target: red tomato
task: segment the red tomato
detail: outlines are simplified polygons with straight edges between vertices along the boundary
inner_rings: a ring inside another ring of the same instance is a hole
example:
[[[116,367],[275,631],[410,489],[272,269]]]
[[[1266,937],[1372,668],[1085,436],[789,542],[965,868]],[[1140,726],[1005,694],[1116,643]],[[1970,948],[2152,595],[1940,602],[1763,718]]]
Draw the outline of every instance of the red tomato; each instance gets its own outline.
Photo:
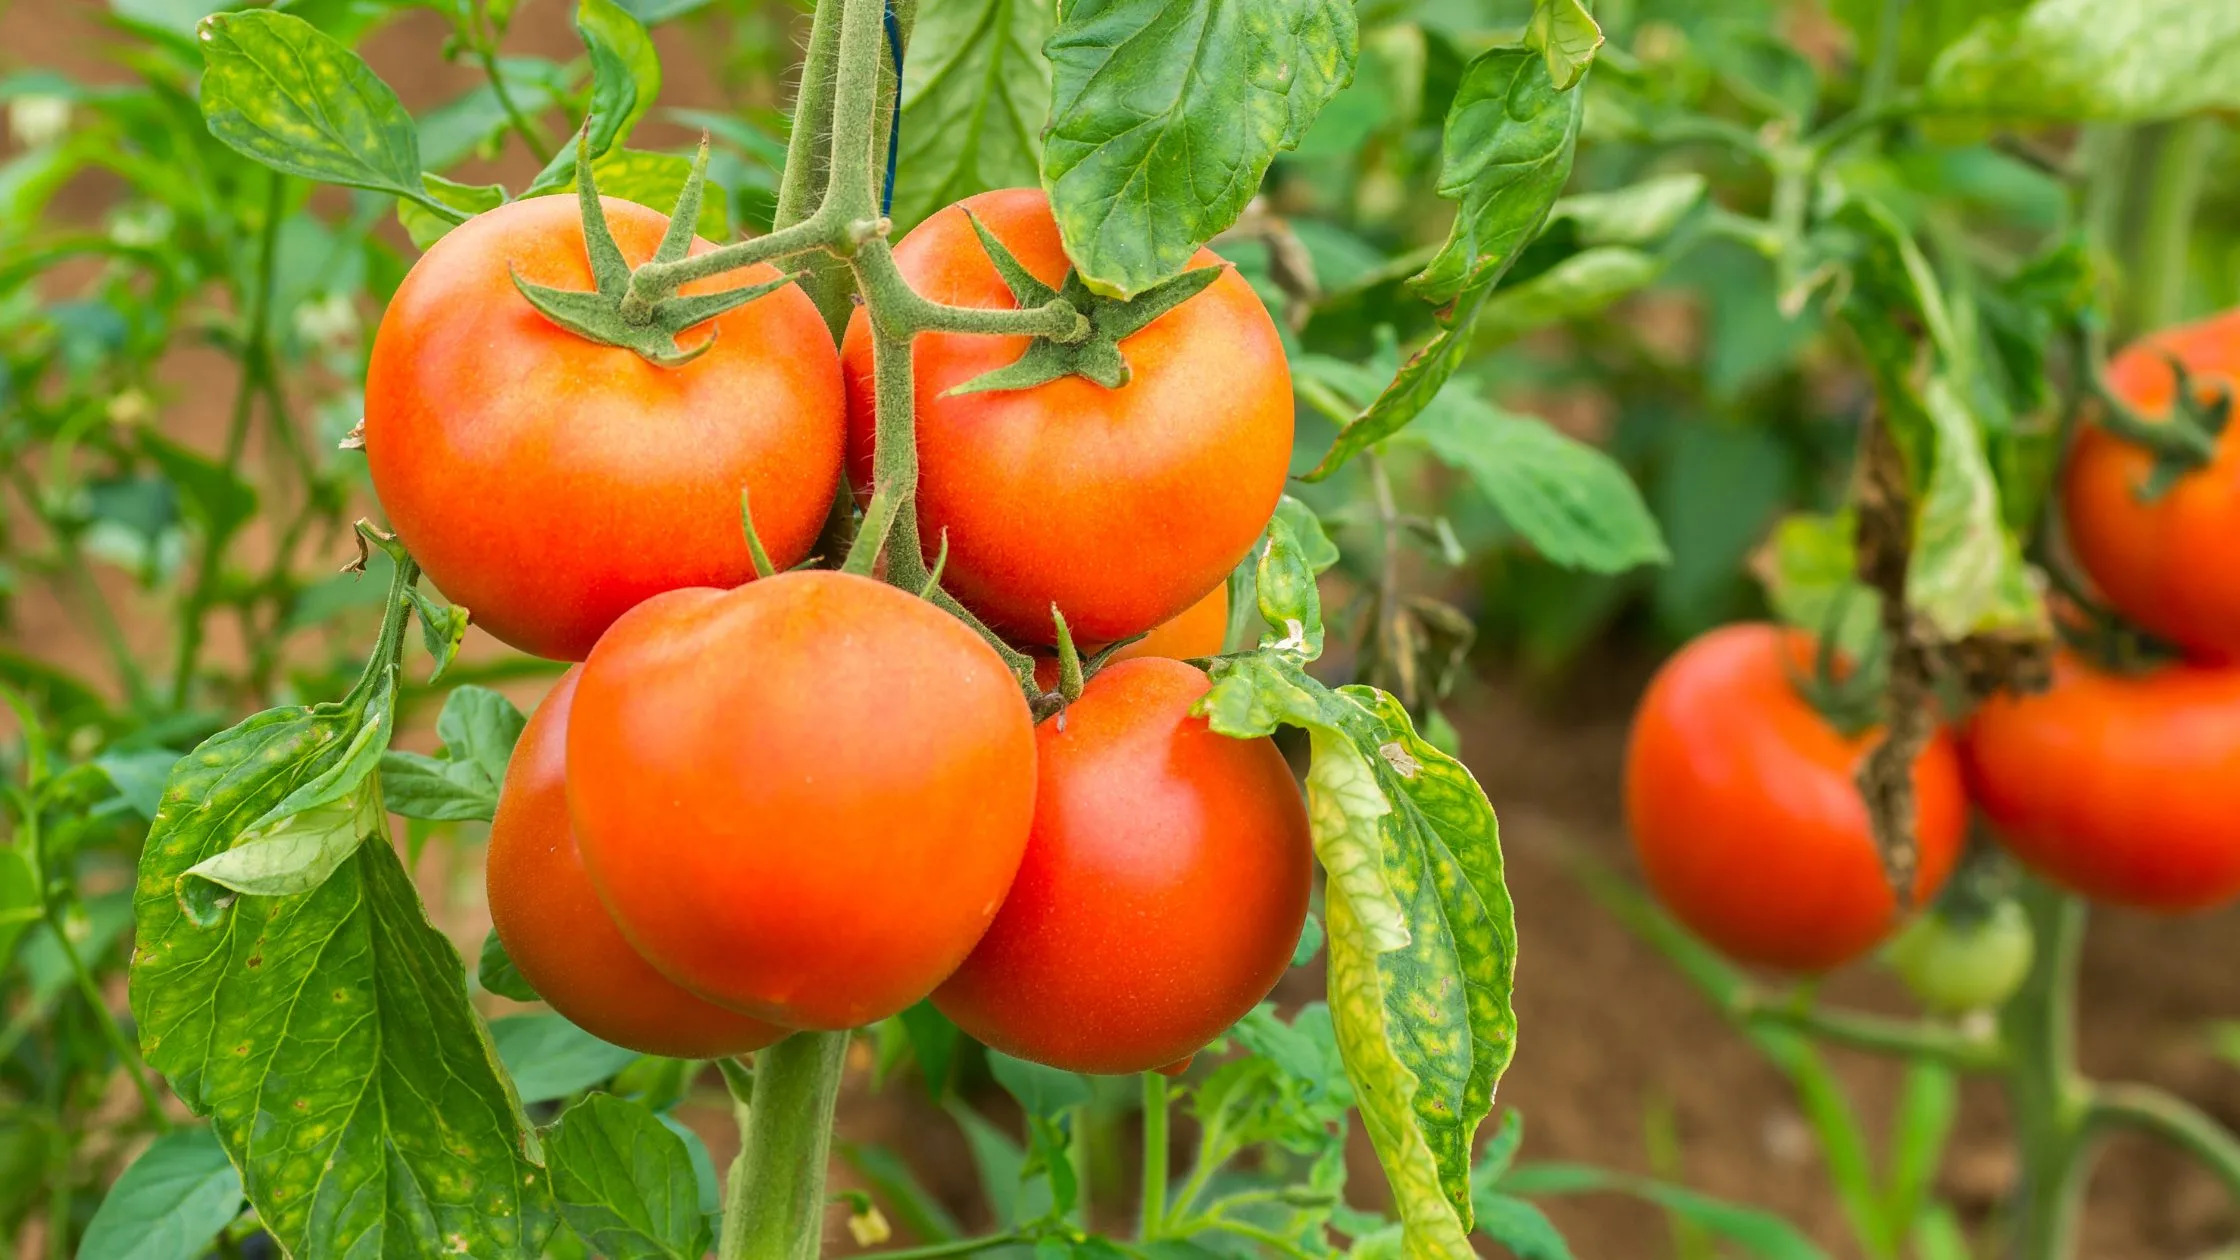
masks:
[[[1307,817],[1292,773],[1270,739],[1229,740],[1188,711],[1210,684],[1200,671],[1172,660],[1147,658],[1114,664],[1093,678],[1079,701],[1037,729],[1039,781],[1033,828],[1017,880],[987,936],[933,997],[936,1006],[973,1037],[1014,1056],[1078,1072],[1131,1073],[1180,1064],[1262,1000],[1287,968],[1306,914],[1312,863]]]
[[[1052,603],[1062,608],[1078,642],[1110,642],[1180,615],[1221,583],[1258,537],[1279,501],[1291,454],[1293,404],[1287,363],[1277,330],[1250,284],[1230,268],[1212,286],[1119,343],[1133,379],[1115,390],[1074,375],[1023,390],[949,396],[946,391],[1021,357],[1028,339],[929,332],[915,341],[920,520],[929,563],[946,529],[950,549],[943,585],[1009,638],[1053,642]],[[1044,193],[1027,189],[985,193],[946,208],[913,229],[893,250],[901,273],[930,300],[967,307],[1008,308],[1016,305],[963,212],[969,207],[1037,279],[1057,287],[1068,267]],[[874,422],[871,337],[859,311],[842,344],[848,387],[851,476],[859,490],[871,483]],[[1211,251],[1199,250],[1194,267],[1221,263]]]
[[[493,635],[525,651],[558,659],[582,659],[608,624],[641,599],[678,586],[736,586],[754,575],[739,520],[740,491],[748,488],[759,536],[781,569],[805,557],[829,512],[843,451],[843,394],[830,337],[810,300],[795,287],[784,288],[713,320],[715,346],[683,368],[659,368],[629,350],[592,343],[549,322],[514,289],[509,267],[529,281],[573,290],[592,287],[576,199],[572,194],[518,201],[472,219],[435,244],[400,285],[375,339],[366,381],[365,443],[373,484],[390,521],[435,584]],[[609,198],[604,203],[618,244],[632,263],[651,258],[667,219],[646,207]],[[766,265],[685,288],[686,294],[765,281],[778,274]]]
[[[707,999],[792,1028],[845,1029],[885,1017],[917,1001],[954,970],[988,927],[1018,866],[1032,816],[1035,783],[1033,722],[1017,685],[988,644],[936,606],[870,579],[827,571],[795,571],[726,592],[695,589],[658,596],[621,617],[585,663],[568,735],[568,804],[593,881],[626,935],[663,973]]]
[[[1626,809],[1635,849],[1655,895],[1688,928],[1739,960],[1799,971],[1827,970],[1862,955],[1890,932],[1896,908],[1853,776],[1880,733],[1845,738],[1794,691],[1783,659],[1808,667],[1812,649],[1805,638],[1766,624],[1741,624],[1714,630],[1683,647],[1656,674],[1635,715],[1626,764]],[[1952,738],[1940,729],[1918,758],[1913,769],[1920,862],[1914,890],[1916,904],[1926,904],[1948,877],[1964,838],[1967,808]]]
[[[1995,699],[1980,707],[1967,728],[1964,751],[1970,791],[2010,851],[2041,874],[2095,899],[2159,911],[2190,911],[2218,905],[2240,896],[2240,669],[2173,665],[2142,676],[2112,675],[2066,653],[2056,660],[2053,688],[2037,696]]]
[[[2138,496],[2155,460],[2150,452],[2090,424],[2080,428],[2062,486],[2065,523],[2073,552],[2107,600],[2130,619],[2204,661],[2240,663],[2240,422],[2227,426],[2210,463],[2183,476],[2153,503]],[[2183,362],[2206,398],[2215,387],[2240,390],[2240,309],[2206,321],[2158,333],[2127,349],[2110,363],[2107,376],[2115,393],[2145,417],[2167,416],[2175,400],[2175,378],[2165,355]]]
[[[630,946],[599,901],[583,865],[568,818],[564,778],[565,736],[580,667],[563,676],[528,722],[512,754],[489,835],[486,878],[492,922],[516,969],[558,1013],[599,1038],[643,1053],[694,1059],[726,1057],[770,1045],[789,1031],[713,1005],[667,980]]]

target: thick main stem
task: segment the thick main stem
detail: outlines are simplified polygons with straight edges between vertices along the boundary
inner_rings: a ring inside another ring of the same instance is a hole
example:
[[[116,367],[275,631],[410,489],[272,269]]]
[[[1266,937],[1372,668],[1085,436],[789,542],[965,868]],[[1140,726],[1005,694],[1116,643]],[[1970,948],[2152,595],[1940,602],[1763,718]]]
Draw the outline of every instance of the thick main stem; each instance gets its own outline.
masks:
[[[844,1032],[798,1032],[757,1054],[751,1100],[746,1110],[742,1149],[727,1191],[719,1260],[814,1260],[820,1251],[825,1202],[825,1181],[833,1120],[849,1034]]]
[[[2156,149],[2148,200],[2138,239],[2140,244],[2133,316],[2140,329],[2168,327],[2182,315],[2193,221],[2205,174],[2206,159],[2215,138],[2214,123],[2207,115],[2177,120],[2166,127]]]
[[[807,220],[826,198],[838,80],[844,0],[817,0],[774,215],[773,230],[781,230]],[[809,274],[800,281],[837,340],[851,311],[852,278],[844,260],[822,253],[809,260]]]

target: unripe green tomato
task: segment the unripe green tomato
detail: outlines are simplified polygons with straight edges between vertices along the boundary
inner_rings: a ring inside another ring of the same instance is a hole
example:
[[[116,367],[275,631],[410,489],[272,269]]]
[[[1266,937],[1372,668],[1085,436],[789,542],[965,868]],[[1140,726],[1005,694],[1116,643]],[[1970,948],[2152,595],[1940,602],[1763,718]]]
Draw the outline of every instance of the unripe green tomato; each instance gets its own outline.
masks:
[[[2034,950],[2033,934],[2025,912],[2018,902],[2002,901],[1980,918],[1961,923],[1933,910],[1917,919],[1888,948],[1886,959],[1925,1007],[1937,1013],[1953,1014],[1998,1007],[2019,987],[2030,969]]]

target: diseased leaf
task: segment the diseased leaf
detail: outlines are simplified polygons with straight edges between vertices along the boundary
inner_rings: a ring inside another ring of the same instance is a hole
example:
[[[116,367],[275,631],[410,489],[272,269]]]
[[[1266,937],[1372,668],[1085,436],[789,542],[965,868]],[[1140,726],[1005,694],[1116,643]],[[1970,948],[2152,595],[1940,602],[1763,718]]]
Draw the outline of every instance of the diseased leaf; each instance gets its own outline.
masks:
[[[1271,630],[1261,638],[1260,646],[1270,650],[1299,653],[1308,661],[1320,657],[1325,642],[1315,571],[1305,551],[1297,543],[1289,525],[1280,513],[1267,525],[1267,538],[1256,573],[1256,591],[1259,610]]]
[[[1255,192],[1277,150],[1295,146],[1321,108],[1352,77],[1358,40],[1353,5],[1344,0],[1078,0],[1064,10],[1046,47],[1053,73],[1052,110],[1044,135],[1041,175],[1069,257],[1093,291],[1127,298],[1182,273],[1199,246],[1233,224]]]
[[[241,894],[281,897],[315,890],[346,861],[362,841],[386,839],[386,827],[377,783],[369,778],[338,799],[291,814],[267,826],[244,832],[234,846],[215,854],[190,868],[186,874]],[[183,900],[192,895],[182,887]]]
[[[1051,107],[1051,69],[1042,49],[1055,27],[1054,0],[920,0],[902,84],[901,148],[897,162],[891,218],[902,231],[948,204],[981,191],[1038,183],[1042,127]]]
[[[563,1218],[599,1255],[618,1260],[697,1260],[709,1250],[708,1227],[701,1208],[698,1180],[686,1143],[643,1104],[597,1092],[570,1107],[545,1137],[554,1195]]]
[[[1669,557],[1652,516],[1631,479],[1606,453],[1559,433],[1538,419],[1513,415],[1474,397],[1456,393],[1404,432],[1406,440],[1422,443],[1445,462],[1467,473],[1515,531],[1554,565],[1603,573],[1621,572],[1639,565],[1664,563]]]
[[[2240,6],[2191,0],[2127,0],[2116,5],[2099,0],[2037,0],[2022,11],[1989,15],[1939,56],[1929,76],[1928,95],[1939,109],[2056,120],[2145,121],[2240,107],[2240,78],[2231,71],[2240,61]]]
[[[200,88],[201,108],[212,134],[230,147],[267,166],[291,175],[410,197],[421,191],[417,128],[393,92],[354,52],[299,17],[264,9],[210,15],[197,28],[207,67]]]
[[[175,1129],[159,1136],[121,1174],[102,1199],[79,1244],[77,1260],[196,1260],[207,1253],[216,1237],[238,1215],[243,1199],[242,1180],[212,1130],[198,1126]]]
[[[1549,76],[1548,61],[1523,47],[1498,47],[1478,56],[1466,69],[1446,119],[1438,192],[1461,203],[1447,240],[1429,266],[1409,282],[1412,289],[1428,301],[1447,303],[1497,282],[1541,228],[1569,176],[1585,93],[1559,91]]]
[[[287,896],[242,896],[208,924],[189,919],[178,896],[182,876],[290,801],[315,797],[359,756],[364,696],[339,704],[269,711],[216,735],[179,761],[145,845],[135,897],[136,943],[130,994],[144,1054],[193,1110],[206,1116],[242,1171],[245,1191],[266,1229],[293,1254],[465,1253],[535,1257],[551,1221],[550,1198],[533,1142],[468,999],[460,956],[433,926],[389,843],[361,843],[331,876],[310,891]]]

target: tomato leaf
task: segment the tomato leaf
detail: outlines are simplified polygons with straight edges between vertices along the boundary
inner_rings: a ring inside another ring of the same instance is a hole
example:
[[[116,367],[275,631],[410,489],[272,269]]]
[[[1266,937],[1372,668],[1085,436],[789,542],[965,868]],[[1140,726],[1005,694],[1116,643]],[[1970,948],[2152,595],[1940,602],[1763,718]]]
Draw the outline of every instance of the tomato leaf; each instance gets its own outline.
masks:
[[[1498,47],[1478,56],[1466,69],[1446,119],[1438,192],[1461,205],[1447,239],[1429,266],[1409,282],[1412,289],[1427,301],[1448,302],[1497,282],[1541,228],[1569,176],[1585,93],[1560,90],[1550,77],[1548,61],[1524,47]]]
[[[1046,48],[1053,74],[1052,107],[1043,142],[1042,175],[1068,256],[1094,291],[1127,298],[1184,271],[1199,246],[1233,224],[1253,196],[1277,150],[1295,146],[1325,102],[1352,78],[1358,31],[1352,4],[1339,0],[1078,0],[1062,12]]]
[[[587,119],[589,152],[597,160],[622,143],[655,101],[663,79],[658,54],[644,25],[627,9],[611,0],[579,0],[575,20],[576,29],[588,53],[592,68],[592,91]],[[571,143],[561,146],[523,195],[535,195],[572,188],[577,146]],[[629,196],[607,188],[604,169],[598,182],[609,195]]]
[[[1781,1218],[1770,1213],[1729,1203],[1670,1183],[1574,1164],[1540,1163],[1520,1166],[1480,1189],[1480,1198],[1494,1194],[1542,1197],[1594,1192],[1618,1193],[1645,1200],[1762,1260],[1827,1260],[1829,1255]]]
[[[2151,120],[2240,107],[2240,81],[2229,70],[2240,58],[2240,7],[2187,0],[2134,0],[2120,5],[2090,0],[2038,0],[2020,11],[1990,14],[1939,56],[1930,74],[1928,95],[1937,108],[2053,120]]]
[[[612,150],[593,163],[593,179],[600,194],[635,202],[666,214],[672,214],[692,170],[692,161],[682,155],[627,149]],[[695,227],[697,235],[721,242],[729,236],[727,198],[719,193],[703,197]],[[568,177],[551,191],[573,191],[576,185],[571,167]]]
[[[991,1050],[987,1055],[990,1072],[1000,1086],[1015,1099],[1030,1116],[1050,1118],[1058,1116],[1069,1108],[1086,1104],[1093,1098],[1089,1081],[1079,1074],[1019,1059]]]
[[[78,1260],[174,1260],[206,1254],[217,1235],[238,1216],[243,1198],[242,1180],[214,1133],[200,1126],[176,1129],[161,1135],[126,1168],[109,1189],[86,1228],[77,1252]]]
[[[166,478],[178,490],[185,512],[212,538],[221,542],[256,514],[257,502],[256,490],[232,470],[200,454],[161,437],[151,429],[141,431],[141,445]]]
[[[381,758],[381,771],[388,809],[403,816],[438,821],[492,819],[510,753],[527,720],[505,696],[477,685],[456,687],[447,698],[436,727],[444,746],[435,757],[391,749]]]
[[[414,198],[422,196],[417,127],[394,93],[355,53],[302,19],[285,13],[259,9],[211,15],[197,27],[207,68],[200,87],[200,106],[211,133],[234,150],[286,174]]]
[[[1537,0],[1525,33],[1526,46],[1542,53],[1550,79],[1558,91],[1569,91],[1578,84],[1604,41],[1604,35],[1581,0]]]
[[[1560,433],[1537,418],[1514,415],[1460,390],[1447,396],[1401,435],[1425,446],[1442,461],[1468,474],[1514,530],[1554,565],[1611,574],[1670,559],[1653,518],[1631,478],[1604,452]]]
[[[535,1103],[566,1097],[608,1080],[639,1056],[636,1052],[610,1044],[575,1026],[557,1013],[505,1016],[489,1024],[491,1042],[509,1073],[522,1103]]]
[[[455,226],[476,215],[504,204],[507,196],[502,184],[465,185],[428,172],[422,175],[423,188],[434,205],[422,201],[400,200],[397,207],[398,218],[417,248],[426,250]]]
[[[486,935],[478,957],[477,980],[486,991],[520,1002],[534,1002],[542,999],[515,967],[496,932],[493,928]]]
[[[1561,1233],[1540,1208],[1526,1200],[1495,1192],[1483,1192],[1474,1197],[1478,1230],[1519,1260],[1573,1260],[1573,1254]]]
[[[600,1255],[619,1260],[696,1260],[708,1251],[711,1239],[701,1207],[698,1179],[686,1143],[642,1104],[605,1094],[592,1094],[570,1107],[544,1136],[554,1193],[562,1218]]]
[[[1470,349],[1476,321],[1493,287],[1490,282],[1464,292],[1437,315],[1438,332],[1402,365],[1390,383],[1359,413],[1345,422],[1331,448],[1303,479],[1312,483],[1329,477],[1356,455],[1401,430],[1428,408],[1450,381]]]
[[[1482,350],[1544,326],[1594,315],[1619,300],[1655,282],[1664,273],[1665,260],[1648,252],[1620,246],[1599,246],[1577,252],[1527,280],[1494,292],[1476,321],[1477,348]]]
[[[920,0],[902,85],[903,117],[891,215],[897,229],[904,230],[946,205],[983,190],[1033,185],[1038,179],[1042,127],[1051,106],[1051,69],[1042,49],[1055,27],[1053,0]]]
[[[1574,225],[1581,243],[1587,245],[1640,245],[1660,239],[1670,232],[1688,212],[1702,202],[1708,185],[1704,176],[1695,171],[1652,176],[1638,183],[1603,192],[1579,194],[1558,199],[1550,213],[1550,224],[1566,219]]]

